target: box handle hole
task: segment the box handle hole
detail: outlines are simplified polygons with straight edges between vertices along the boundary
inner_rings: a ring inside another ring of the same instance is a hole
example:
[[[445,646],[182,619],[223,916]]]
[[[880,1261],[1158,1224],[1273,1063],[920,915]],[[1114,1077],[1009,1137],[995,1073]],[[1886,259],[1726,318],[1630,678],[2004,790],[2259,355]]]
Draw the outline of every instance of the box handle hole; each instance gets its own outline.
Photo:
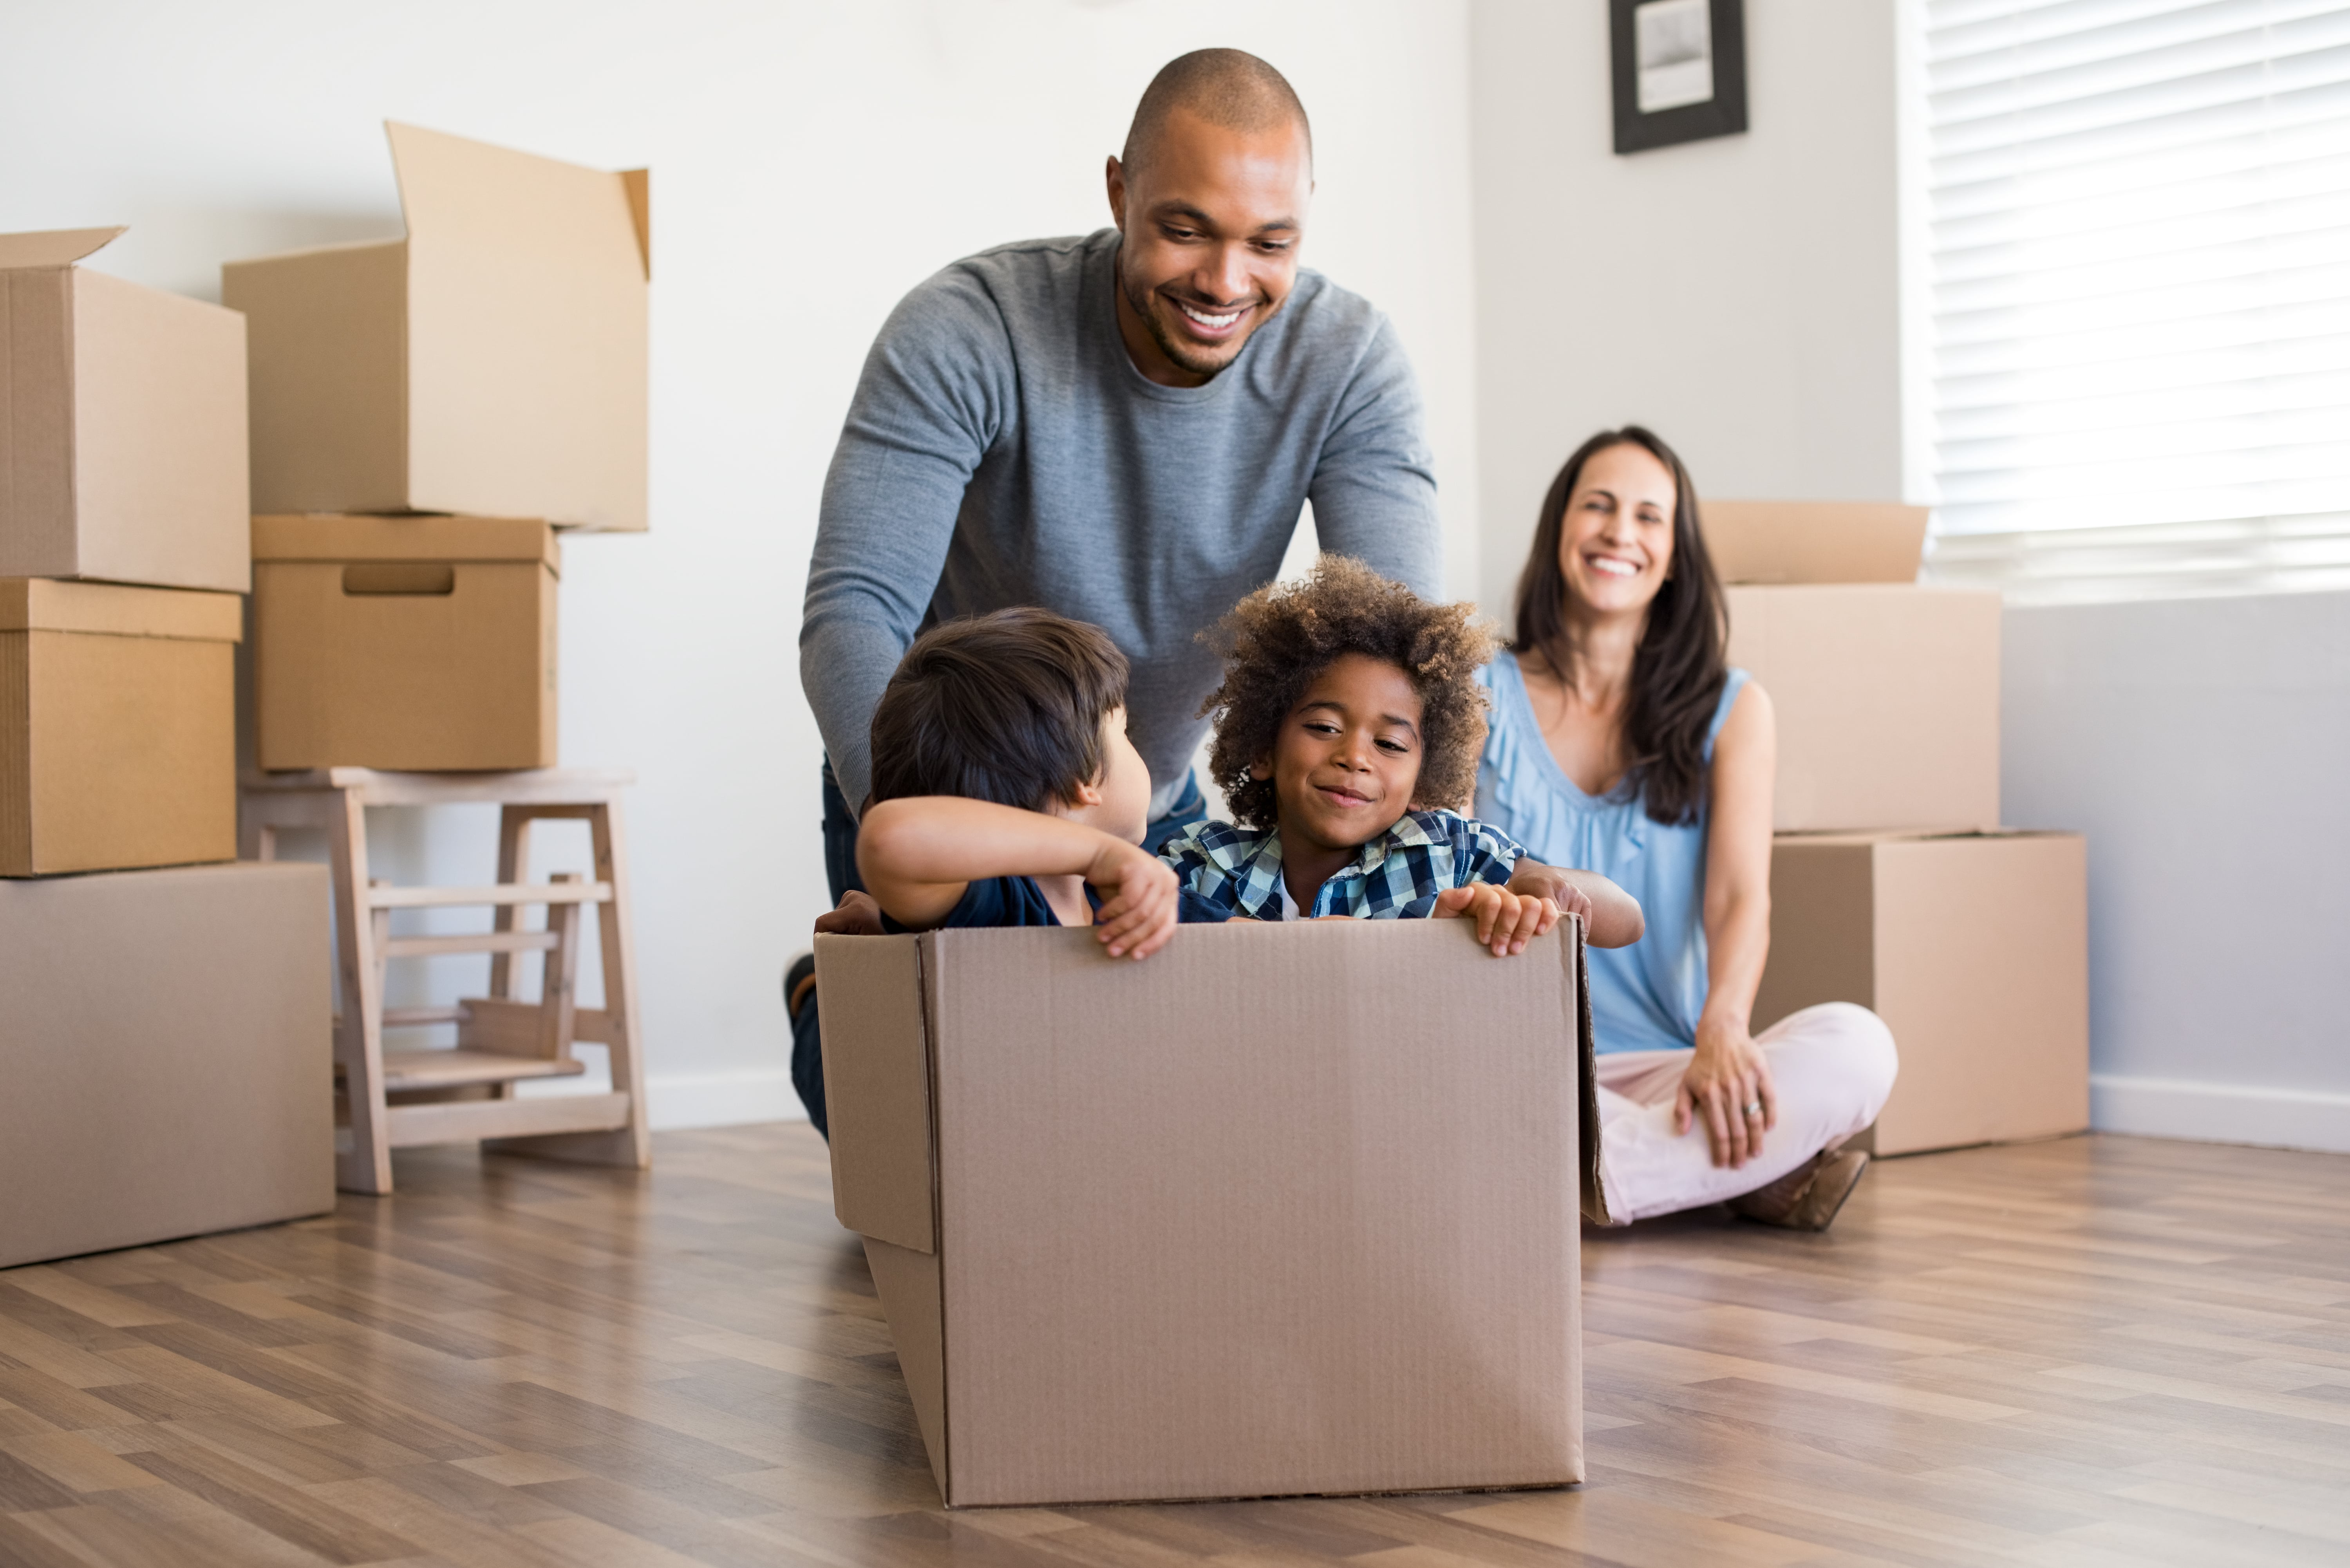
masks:
[[[342,589],[346,595],[448,596],[454,591],[454,566],[449,563],[350,563],[343,568]]]

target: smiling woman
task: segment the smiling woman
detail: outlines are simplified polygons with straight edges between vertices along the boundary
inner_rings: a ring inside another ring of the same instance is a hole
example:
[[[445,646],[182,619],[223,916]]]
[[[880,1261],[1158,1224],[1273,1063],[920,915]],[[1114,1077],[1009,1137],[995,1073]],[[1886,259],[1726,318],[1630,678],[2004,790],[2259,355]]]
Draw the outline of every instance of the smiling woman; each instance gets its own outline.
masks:
[[[1487,673],[1493,708],[1477,787],[1477,812],[1546,862],[1606,874],[1639,899],[1648,932],[1636,948],[1591,954],[1590,975],[1610,1212],[1638,1219],[1727,1199],[1752,1219],[1825,1229],[1866,1168],[1867,1155],[1841,1146],[1873,1122],[1891,1087],[1896,1064],[1891,1036],[1872,1012],[1841,1002],[1804,1010],[1754,1037],[1748,1023],[1767,955],[1774,723],[1767,693],[1725,661],[1725,601],[1697,524],[1694,491],[1681,461],[1653,432],[1632,426],[1595,435],[1567,460],[1547,494],[1518,594],[1514,639]]]

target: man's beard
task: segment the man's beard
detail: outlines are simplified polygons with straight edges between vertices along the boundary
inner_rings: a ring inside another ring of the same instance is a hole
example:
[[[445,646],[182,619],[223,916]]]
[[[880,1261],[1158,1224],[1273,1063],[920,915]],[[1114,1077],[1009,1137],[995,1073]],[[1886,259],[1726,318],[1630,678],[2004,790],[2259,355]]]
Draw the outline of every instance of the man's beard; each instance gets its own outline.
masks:
[[[1199,348],[1176,338],[1154,306],[1159,297],[1134,282],[1127,272],[1121,254],[1118,268],[1118,284],[1128,303],[1163,354],[1182,370],[1211,379],[1232,363],[1247,339],[1232,348],[1231,357],[1216,360],[1201,359]]]

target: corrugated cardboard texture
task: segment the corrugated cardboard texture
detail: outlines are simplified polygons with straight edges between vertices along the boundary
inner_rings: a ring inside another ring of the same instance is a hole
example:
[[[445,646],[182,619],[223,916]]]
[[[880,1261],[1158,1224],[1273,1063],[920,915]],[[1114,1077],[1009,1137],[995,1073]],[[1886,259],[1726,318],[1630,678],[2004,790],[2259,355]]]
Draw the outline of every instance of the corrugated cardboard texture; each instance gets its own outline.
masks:
[[[0,576],[72,577],[238,592],[249,587],[244,320],[232,310],[51,261],[0,272]],[[15,237],[16,256],[50,257],[120,230]]]
[[[1731,626],[1729,662],[1747,669],[1770,694],[1776,712],[1778,761],[1773,822],[1778,832],[1900,828],[1993,828],[1999,825],[2000,597],[1991,591],[1869,585],[1735,587],[1727,591]]]
[[[836,1216],[848,1229],[924,1254],[935,1251],[934,1167],[921,961],[918,938],[818,936],[815,941]]]
[[[393,241],[320,248],[223,266],[223,302],[245,314],[249,324],[252,493],[255,512],[398,511],[408,506],[407,241]]]
[[[253,670],[256,755],[263,769],[280,770],[349,765],[400,770],[484,770],[550,766],[557,761],[556,583],[552,530],[544,523],[512,518],[257,518]],[[439,572],[387,572],[394,564],[442,566]]]
[[[328,874],[323,867],[282,862],[0,883],[0,1267],[326,1212],[333,1206]]]
[[[934,1252],[910,1251],[867,1234],[863,1246],[942,1499],[951,1494],[944,1459],[949,1451],[944,1381],[944,1328],[940,1260]]]
[[[1835,836],[1777,840],[1773,851],[1772,954],[1754,1012],[1758,1028],[1818,1001],[1848,1000],[1874,1007],[1892,1029],[1902,1062],[1899,1077],[1876,1127],[1876,1152],[1888,1155],[2080,1131],[2088,1126],[2085,844],[2077,835],[2005,832],[1990,836]]]
[[[1700,504],[1700,520],[1708,552],[1722,582],[1733,584],[1913,583],[1918,575],[1928,520],[1927,508],[1890,504],[1838,502],[1751,502],[1708,500]]]
[[[233,654],[239,601],[231,596],[86,584],[0,581],[0,876],[16,877],[231,859],[235,852]]]
[[[950,1502],[963,1505],[1555,1484],[1581,1480],[1577,1234],[1579,1056],[1573,961],[1555,933],[1515,960],[1494,960],[1449,921],[1197,927],[1144,964],[1107,961],[1087,931],[943,931],[923,939],[933,995]]]

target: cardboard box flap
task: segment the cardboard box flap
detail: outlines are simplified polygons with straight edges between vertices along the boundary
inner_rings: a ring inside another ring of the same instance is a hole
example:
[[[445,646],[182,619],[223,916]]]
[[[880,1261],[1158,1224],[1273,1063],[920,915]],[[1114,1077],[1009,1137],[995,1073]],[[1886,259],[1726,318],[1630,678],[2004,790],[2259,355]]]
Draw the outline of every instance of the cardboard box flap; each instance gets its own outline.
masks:
[[[1929,510],[1895,504],[1834,502],[1771,502],[1706,500],[1700,504],[1700,525],[1719,577],[1726,584],[1915,582],[1921,566]]]
[[[0,270],[68,267],[98,251],[126,231],[127,225],[75,230],[24,233],[0,235]]]
[[[1581,917],[1575,916],[1571,935],[1562,937],[1562,961],[1569,969],[1575,1012],[1574,1039],[1578,1057],[1577,1090],[1579,1196],[1581,1211],[1586,1220],[1602,1226],[1612,1224],[1601,1169],[1602,1127],[1596,1098],[1596,1046],[1587,976],[1587,948]]]
[[[641,282],[649,276],[649,177],[643,170],[620,175],[408,125],[387,121],[388,131],[409,239],[515,262],[537,253],[551,254],[566,267],[607,264],[624,266]]]
[[[393,516],[309,514],[255,516],[251,526],[255,561],[425,561],[543,562],[549,570],[560,575],[560,545],[551,524],[540,519],[477,517],[439,514]]]
[[[635,227],[645,279],[650,282],[650,171],[645,168],[620,171],[620,176],[629,202]]]
[[[57,631],[236,643],[242,637],[242,604],[240,595],[201,591],[140,587],[103,583],[15,578],[0,580],[0,631]]]
[[[925,959],[936,933],[920,938],[819,935],[815,941],[836,1214],[849,1230],[924,1254],[936,1252],[936,1212]]]

